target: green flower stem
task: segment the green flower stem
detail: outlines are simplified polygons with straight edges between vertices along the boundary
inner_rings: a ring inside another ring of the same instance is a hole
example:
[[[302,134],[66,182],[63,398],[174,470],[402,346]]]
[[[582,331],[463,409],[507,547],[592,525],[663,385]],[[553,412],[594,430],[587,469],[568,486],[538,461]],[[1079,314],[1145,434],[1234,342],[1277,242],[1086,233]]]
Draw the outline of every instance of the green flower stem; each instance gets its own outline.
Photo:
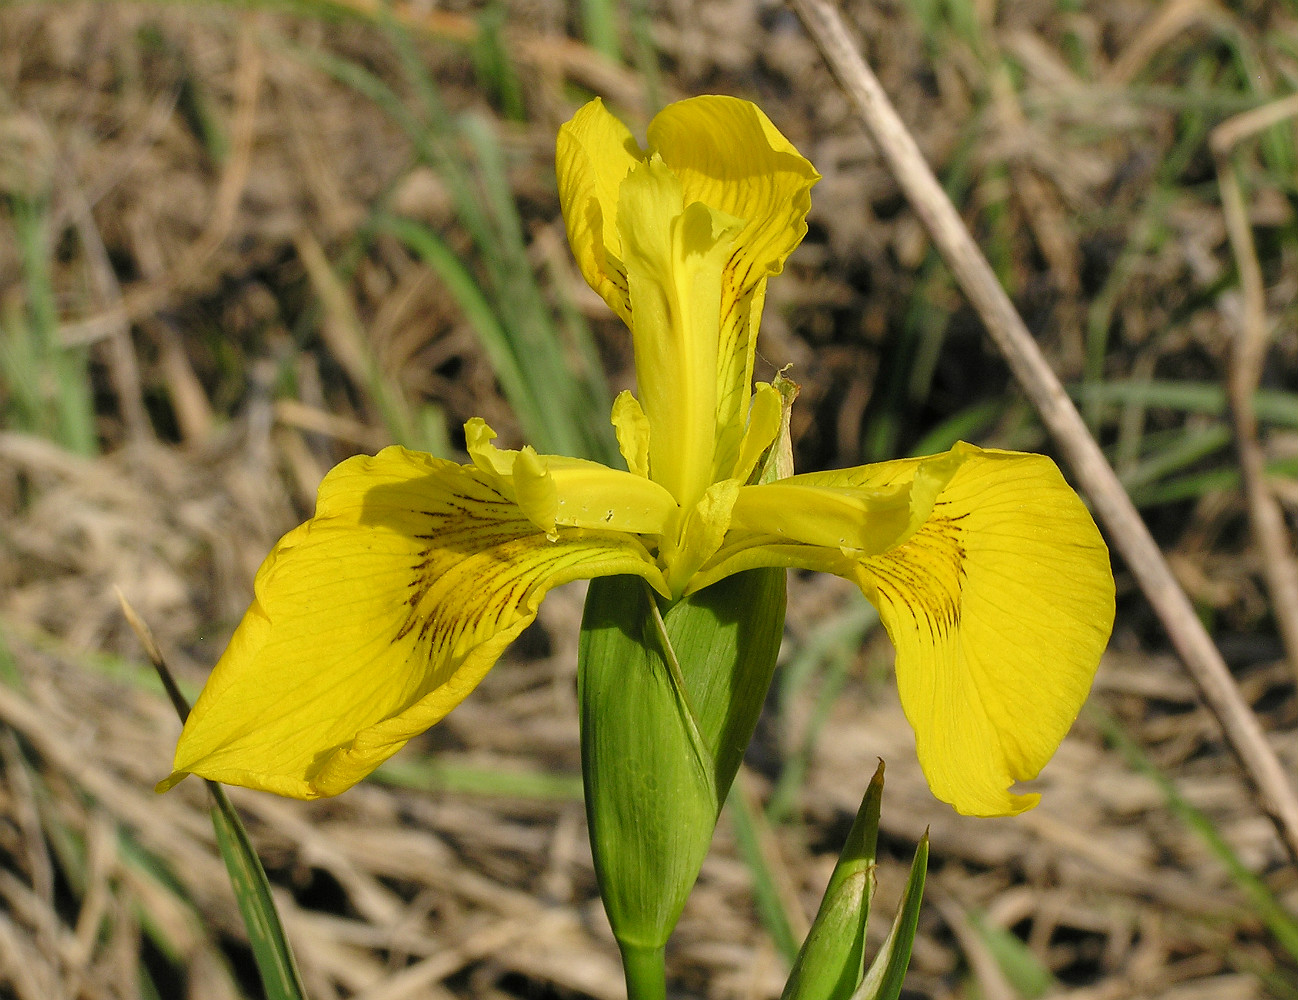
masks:
[[[628,1000],[665,1000],[666,994],[665,969],[665,946],[645,946],[619,941],[625,973]]]

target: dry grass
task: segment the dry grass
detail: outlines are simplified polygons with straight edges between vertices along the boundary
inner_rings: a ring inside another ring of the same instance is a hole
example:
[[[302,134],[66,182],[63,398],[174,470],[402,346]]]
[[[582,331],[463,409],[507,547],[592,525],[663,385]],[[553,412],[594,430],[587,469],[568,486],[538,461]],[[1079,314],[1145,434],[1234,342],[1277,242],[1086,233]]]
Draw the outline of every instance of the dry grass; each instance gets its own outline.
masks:
[[[481,345],[443,286],[396,241],[366,231],[374,204],[427,223],[468,255],[445,186],[376,107],[301,55],[327,50],[403,88],[399,60],[383,31],[365,23],[200,6],[19,5],[0,10],[0,193],[0,312],[8,335],[34,293],[10,215],[18,200],[42,206],[61,343],[87,345],[99,456],[83,456],[10,426],[0,444],[0,999],[148,997],[143,968],[162,997],[256,996],[248,954],[196,781],[156,798],[179,724],[143,668],[112,591],[120,585],[187,682],[198,684],[247,602],[253,570],[278,535],[309,512],[316,483],[334,461],[388,440],[369,364],[412,410],[434,404],[453,447],[460,421],[482,414],[508,439],[520,435]],[[1153,5],[1118,0],[1076,11],[1027,1],[997,9],[968,7],[972,28],[925,31],[909,7],[850,3],[884,82],[961,203],[1064,378],[1220,380],[1240,310],[1206,129],[1248,102],[1225,78],[1237,60],[1257,76],[1256,104],[1298,86],[1297,19],[1277,3],[1233,11],[1189,0]],[[873,635],[858,653],[820,739],[792,821],[774,829],[768,847],[788,897],[811,913],[876,756],[888,760],[880,904],[893,906],[916,838],[933,828],[932,882],[909,982],[912,997],[1026,996],[994,955],[1005,928],[1056,978],[1045,995],[1182,1000],[1294,995],[1291,963],[1224,867],[1104,735],[1101,714],[1086,713],[1040,781],[1044,804],[1014,821],[959,819],[926,792],[890,679],[887,641]],[[802,468],[855,464],[874,449],[903,449],[967,406],[1003,400],[976,435],[995,444],[1041,446],[969,316],[929,258],[927,242],[793,17],[780,5],[734,0],[656,5],[653,24],[669,96],[716,90],[754,97],[821,170],[809,239],[771,289],[759,364],[794,362],[804,389],[795,429]],[[580,801],[367,784],[334,801],[310,805],[236,794],[275,883],[313,997],[621,996],[620,968],[596,895]],[[508,37],[528,102],[525,124],[503,117],[463,44],[473,18],[411,2],[398,12],[440,33],[420,48],[448,106],[489,115],[506,152],[534,263],[591,318],[612,385],[629,380],[627,338],[581,288],[565,249],[549,167],[555,130],[588,87],[637,112],[639,79],[574,43],[563,4],[514,3]],[[1139,600],[1128,595],[1093,698],[1292,910],[1298,898],[1293,871]],[[405,755],[450,769],[574,775],[578,766],[573,664],[582,595],[569,588],[547,601],[540,622],[464,706]],[[1296,767],[1294,681],[1275,636],[1239,490],[1225,487],[1145,511],[1291,770]],[[751,880],[725,820],[669,955],[679,995],[776,997],[786,970],[755,913]],[[1263,384],[1298,391],[1292,195],[1256,150],[1242,160],[1275,335]],[[1139,470],[1163,445],[1216,419],[1130,405],[1096,414],[1121,470]],[[760,798],[809,725],[824,672],[761,726],[747,781]],[[840,580],[792,579],[789,655],[852,603]],[[1294,434],[1268,423],[1261,442],[1270,460],[1298,454]],[[1298,490],[1282,481],[1277,493],[1292,517]]]

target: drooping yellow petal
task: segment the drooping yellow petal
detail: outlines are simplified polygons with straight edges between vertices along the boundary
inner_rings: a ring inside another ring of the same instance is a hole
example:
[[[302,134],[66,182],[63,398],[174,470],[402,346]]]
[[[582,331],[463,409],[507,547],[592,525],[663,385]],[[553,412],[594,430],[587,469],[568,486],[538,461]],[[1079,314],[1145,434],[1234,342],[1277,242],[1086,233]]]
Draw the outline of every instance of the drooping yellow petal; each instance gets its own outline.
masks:
[[[802,476],[786,481],[803,490],[825,487],[826,544],[813,545],[793,536],[810,536],[810,521],[781,535],[770,532],[774,523],[756,524],[762,533],[743,537],[754,520],[744,493],[781,489],[783,483],[745,488],[732,511],[732,536],[690,585],[694,590],[716,578],[755,565],[778,565],[823,570],[854,579],[877,608],[896,649],[896,674],[904,710],[915,731],[919,757],[934,794],[968,815],[1006,815],[1029,809],[1039,796],[1010,792],[1013,783],[1033,779],[1055,751],[1084,702],[1112,626],[1115,594],[1106,547],[1087,510],[1048,458],[959,445],[947,455]],[[897,543],[876,552],[851,543],[869,539],[871,508],[876,501],[885,533],[896,532]],[[865,521],[856,540],[848,535],[851,491],[857,490]],[[921,524],[910,525],[911,514],[928,506]]]
[[[755,104],[731,97],[708,95],[670,104],[651,121],[647,135],[649,155],[658,154],[680,179],[686,205],[697,201],[746,222],[734,239],[734,249],[726,265],[722,294],[718,368],[717,453],[718,479],[733,463],[743,432],[757,337],[767,278],[780,272],[787,257],[805,236],[811,188],[821,176]]]
[[[569,580],[615,574],[640,575],[662,592],[666,585],[642,544],[632,535],[562,527],[552,542],[480,470],[391,447],[374,458],[353,458],[332,471],[321,486],[316,516],[284,537],[258,572],[253,603],[205,687],[181,735],[169,787],[188,773],[301,798],[335,794],[357,782],[411,738],[441,719],[473,689],[505,648],[533,619],[546,591]]]
[[[621,242],[616,219],[619,186],[632,168],[646,157],[628,130],[596,97],[559,129],[556,152],[556,170],[561,206],[570,244],[585,280],[630,327],[631,319]]]
[[[804,474],[740,489],[731,514],[732,533],[710,564],[689,587],[692,592],[736,571],[762,565],[788,565],[845,575],[844,569],[865,557],[877,555],[903,543],[929,519],[938,496],[968,457],[967,451],[959,450],[907,463],[904,474],[885,481],[878,472],[892,467],[895,462],[838,472]],[[786,550],[794,554],[794,562],[781,562],[773,555]],[[874,474],[874,479],[866,483],[865,475]]]
[[[897,650],[897,678],[903,706],[916,733],[919,758],[935,794],[968,815],[1015,814],[1035,805],[1040,795],[1011,793],[1012,783],[1034,779],[1056,750],[1087,696],[1114,617],[1114,586],[1106,547],[1088,512],[1048,458],[988,452],[964,464],[936,502],[932,517],[906,544],[862,563],[862,586],[873,598]]]

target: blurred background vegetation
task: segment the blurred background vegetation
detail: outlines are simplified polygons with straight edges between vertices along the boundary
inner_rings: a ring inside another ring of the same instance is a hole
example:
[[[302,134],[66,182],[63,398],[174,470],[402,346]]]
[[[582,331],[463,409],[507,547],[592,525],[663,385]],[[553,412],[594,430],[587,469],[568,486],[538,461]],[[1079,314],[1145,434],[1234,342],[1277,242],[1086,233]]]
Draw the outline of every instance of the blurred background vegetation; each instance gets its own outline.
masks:
[[[754,99],[821,171],[806,241],[769,289],[757,377],[791,364],[802,391],[793,427],[799,469],[834,467],[941,449],[961,437],[994,447],[1051,448],[792,13],[772,0],[235,3],[22,3],[0,9],[0,999],[257,996],[259,988],[196,781],[157,799],[178,725],[123,621],[112,589],[120,586],[194,690],[248,602],[253,572],[278,535],[309,514],[321,475],[341,458],[393,442],[457,457],[466,418],[483,415],[508,445],[607,459],[609,399],[632,381],[630,339],[574,270],[559,217],[552,165],[556,127],[597,93],[638,131],[665,101],[712,91]],[[918,998],[1298,997],[1298,881],[1121,565],[1119,623],[1089,708],[1041,780],[1042,807],[1012,821],[961,820],[926,793],[890,680],[890,648],[862,600],[839,580],[793,577],[784,663],[730,813],[670,952],[672,990],[684,997],[775,997],[878,756],[888,761],[880,903],[893,906],[918,836],[933,828],[932,880],[906,996]],[[884,83],[1131,491],[1292,770],[1298,713],[1240,490],[1222,382],[1244,307],[1208,137],[1217,124],[1298,90],[1298,9],[1284,1],[849,0],[843,5]],[[312,997],[618,998],[622,977],[596,895],[580,804],[573,683],[580,588],[558,593],[477,694],[368,783],[336,801],[306,805],[235,793],[268,867]],[[1257,405],[1274,491],[1289,514],[1298,509],[1298,130],[1289,118],[1242,143],[1233,157],[1257,246],[1272,337]]]

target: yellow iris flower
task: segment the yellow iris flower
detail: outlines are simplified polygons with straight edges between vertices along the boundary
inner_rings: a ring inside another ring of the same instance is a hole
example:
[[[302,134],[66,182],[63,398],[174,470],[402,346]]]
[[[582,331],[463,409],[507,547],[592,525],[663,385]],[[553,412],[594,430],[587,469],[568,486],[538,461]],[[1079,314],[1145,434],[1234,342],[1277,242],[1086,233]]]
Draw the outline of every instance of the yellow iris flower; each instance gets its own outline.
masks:
[[[303,799],[335,794],[354,784],[462,701],[529,622],[549,589],[572,580],[618,574],[638,575],[666,599],[681,598],[745,568],[792,567],[830,572],[854,581],[875,605],[895,646],[899,691],[932,791],[965,814],[1012,814],[1033,806],[1038,796],[1011,792],[1012,784],[1038,775],[1080,710],[1111,628],[1114,594],[1106,547],[1084,506],[1048,458],[959,445],[944,454],[750,485],[755,467],[780,433],[782,401],[777,387],[751,384],[756,336],[766,285],[802,238],[816,172],[756,106],[741,100],[711,95],[669,105],[649,126],[647,151],[596,99],[559,132],[556,172],[569,238],[585,278],[632,330],[639,395],[621,394],[612,417],[628,472],[577,459],[497,449],[483,420],[466,424],[468,466],[395,447],[340,463],[320,486],[316,515],[281,539],[256,576],[254,600],[198,700],[179,740],[169,787],[190,773]]]

